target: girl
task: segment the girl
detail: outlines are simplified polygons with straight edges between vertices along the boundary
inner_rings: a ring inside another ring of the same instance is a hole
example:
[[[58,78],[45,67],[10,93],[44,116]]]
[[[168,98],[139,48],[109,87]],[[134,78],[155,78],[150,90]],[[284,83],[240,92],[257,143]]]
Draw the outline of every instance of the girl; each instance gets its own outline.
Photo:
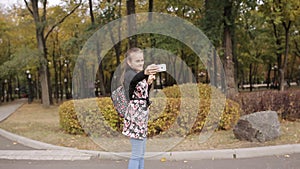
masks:
[[[128,166],[128,169],[144,169],[144,156],[146,144],[147,130],[147,126],[149,109],[148,108],[150,104],[149,97],[149,93],[153,80],[155,80],[155,75],[158,70],[158,66],[154,64],[149,65],[145,70],[144,67],[144,58],[143,51],[138,48],[132,48],[127,51],[125,65],[126,63],[124,78],[124,85],[126,96],[129,101],[128,108],[124,118],[124,125],[122,133],[126,136],[130,137],[130,142],[132,146],[132,150],[131,155]]]

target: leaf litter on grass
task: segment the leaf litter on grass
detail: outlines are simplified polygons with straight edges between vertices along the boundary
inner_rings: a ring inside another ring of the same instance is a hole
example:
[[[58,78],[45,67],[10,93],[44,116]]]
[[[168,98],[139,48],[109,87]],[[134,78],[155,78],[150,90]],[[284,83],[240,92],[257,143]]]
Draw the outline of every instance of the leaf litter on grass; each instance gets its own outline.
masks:
[[[98,151],[103,150],[100,145],[96,144],[92,139],[85,135],[71,135],[65,132],[60,128],[59,123],[58,105],[51,106],[48,108],[43,108],[41,104],[35,102],[31,104],[25,104],[4,121],[0,123],[0,128],[19,135],[35,140],[48,143],[50,144],[88,150],[96,150]],[[198,150],[221,149],[244,148],[287,144],[300,144],[300,120],[295,121],[281,121],[281,136],[275,140],[263,143],[255,142],[240,141],[234,137],[232,130],[223,130],[214,132],[212,136],[202,143],[199,142],[199,135],[194,135],[188,136],[170,150],[175,151],[187,151]]]

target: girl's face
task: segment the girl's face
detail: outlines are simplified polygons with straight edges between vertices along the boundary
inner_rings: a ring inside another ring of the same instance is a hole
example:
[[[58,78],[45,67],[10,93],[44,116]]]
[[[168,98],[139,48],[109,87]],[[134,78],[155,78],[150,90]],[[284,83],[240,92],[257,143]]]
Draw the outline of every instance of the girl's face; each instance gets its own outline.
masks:
[[[128,59],[128,62],[127,62],[130,67],[134,70],[138,72],[142,71],[144,68],[144,57],[142,52],[139,52],[134,54],[131,56],[132,57]]]

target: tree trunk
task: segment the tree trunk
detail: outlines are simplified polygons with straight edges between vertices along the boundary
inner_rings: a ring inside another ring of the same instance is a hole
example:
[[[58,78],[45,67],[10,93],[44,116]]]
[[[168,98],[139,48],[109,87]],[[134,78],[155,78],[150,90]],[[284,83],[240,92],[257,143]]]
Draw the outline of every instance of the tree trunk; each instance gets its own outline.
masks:
[[[50,98],[51,96],[49,84],[50,84],[49,80],[49,76],[48,63],[46,49],[46,43],[44,35],[45,24],[46,18],[46,6],[47,0],[43,1],[43,15],[41,16],[39,15],[38,0],[31,0],[31,8],[28,3],[26,0],[25,0],[24,1],[28,9],[31,13],[34,19],[36,32],[36,36],[38,48],[41,54],[40,57],[39,74],[42,91],[42,103],[44,107],[48,107],[51,103],[51,99]]]
[[[271,76],[272,65],[270,63],[268,66],[267,79],[267,88],[269,89],[270,88]]]
[[[122,22],[121,24],[121,19],[119,20],[118,35],[118,43],[114,46],[116,46],[115,49],[116,53],[117,65],[121,64],[120,63],[121,47],[121,26]],[[121,2],[123,0],[119,0],[119,3],[118,16],[120,19],[122,16],[122,12],[121,14],[122,9]]]
[[[121,49],[121,23],[122,25],[121,20],[120,18],[118,25],[119,23],[118,28],[118,33],[117,38],[118,36],[117,42],[116,39],[113,37],[115,37],[112,31],[112,29],[109,29],[111,39],[113,44],[115,44],[114,47],[114,48],[116,55],[117,64],[118,66],[121,62],[120,63]],[[118,13],[118,17],[121,18],[121,8],[122,10],[121,4],[121,0],[119,0],[119,6]],[[110,18],[113,19],[113,20],[118,18]],[[113,12],[115,11],[110,11]]]
[[[99,66],[99,68],[98,73],[99,71],[98,77],[100,81],[99,86],[100,84],[100,89],[101,95],[104,95],[105,96],[107,92],[106,93],[105,84],[104,75],[102,61],[100,61]],[[101,53],[100,50],[101,50],[98,44],[97,47],[97,52],[98,60],[101,60]],[[97,40],[97,44],[99,43]]]
[[[52,99],[50,85],[51,84],[50,79],[50,75],[48,67],[48,62],[46,50],[45,44],[45,40],[43,34],[44,31],[42,31],[38,29],[37,31],[38,47],[39,51],[43,52],[41,57],[42,57],[40,65],[40,70],[39,74],[41,82],[42,90],[42,102],[43,106],[47,107],[51,105],[52,104],[51,97]],[[41,33],[38,33],[39,32]]]
[[[252,64],[253,66],[252,62],[249,67],[250,71],[249,72],[249,77],[250,91],[254,90],[253,89],[253,77],[252,79],[253,75],[253,68]]]
[[[283,22],[283,24],[285,31],[285,52],[283,62],[282,69],[280,69],[280,91],[284,91],[285,81],[285,72],[287,65],[287,61],[289,50],[289,30],[291,25],[291,21],[289,21],[287,25],[286,22]]]
[[[108,32],[109,30],[111,40],[113,44],[116,44],[113,47],[116,55],[116,59],[117,61],[116,66],[120,66],[121,61],[120,58],[122,49],[120,48],[122,47],[121,44],[121,19],[120,19],[118,23],[118,27],[117,38],[114,35],[115,32],[113,32],[111,27],[108,24],[109,28]],[[118,87],[122,84],[121,80],[116,83],[111,83],[111,85],[109,85],[113,78],[117,78],[115,77],[113,77],[113,73],[119,75],[120,75],[122,70],[120,69],[115,69],[119,71],[120,72],[110,72],[112,76],[111,75],[111,79],[109,79],[107,80],[107,84],[106,86],[108,87],[107,91],[109,92],[109,87],[112,90],[117,88]],[[122,8],[121,4],[121,0],[117,1],[119,2],[118,17],[121,18],[121,13]],[[110,19],[114,20],[116,19],[118,19],[114,17]],[[113,12],[115,11],[110,11]]]
[[[183,70],[184,61],[181,59],[180,62],[180,68],[178,72],[178,77],[177,77],[179,85],[180,84],[184,83],[184,78],[183,74],[184,68]],[[180,53],[181,54],[181,58],[183,58],[184,58],[184,52],[182,49]]]
[[[216,84],[213,86],[217,87],[218,85],[222,85],[217,83],[218,81],[218,68],[222,66],[220,65],[218,65],[217,60],[217,56],[218,58],[216,50],[213,49],[213,47],[210,48],[213,50],[213,74],[214,72],[213,78],[215,79],[212,79],[214,84]],[[208,74],[207,75],[208,77]]]
[[[48,69],[47,65],[43,64],[40,64],[39,74],[40,80],[42,91],[42,103],[44,107],[47,107],[51,105],[50,98],[49,86],[48,75]]]
[[[280,39],[276,24],[274,23],[276,22],[272,21],[273,29],[274,36],[276,40],[277,52],[276,51],[277,59],[277,67],[278,68],[274,69],[274,75],[273,84],[275,88],[279,87],[277,86],[279,81],[277,75],[276,75],[277,73],[280,74],[281,66],[282,61],[281,56],[282,55],[280,51],[281,51],[282,47],[281,46],[281,39]],[[280,83],[279,86],[281,86]],[[277,71],[279,72],[276,72]]]
[[[148,17],[148,21],[151,22],[152,22],[153,18],[152,11],[153,13],[154,4],[153,0],[149,0],[148,13],[149,11]],[[156,43],[154,36],[151,32],[149,35],[150,36],[150,40],[151,48],[154,48]],[[154,56],[154,52],[152,49],[150,55],[151,60],[154,60],[153,54]],[[160,84],[161,86],[163,85],[161,84]],[[161,77],[161,74],[160,75]],[[161,79],[160,80],[161,82]]]
[[[59,70],[58,79],[60,80],[58,80],[60,84],[58,85],[60,93],[60,98],[61,102],[63,99],[63,95],[62,80],[62,69],[63,67],[61,59],[59,62]],[[61,52],[60,53],[60,57],[62,57]]]
[[[293,80],[295,69],[294,69],[296,62],[296,56],[297,58],[296,51],[292,58],[292,62],[290,68],[289,78],[288,78],[291,83]]]
[[[54,75],[55,85],[54,83],[55,91],[55,95],[56,103],[58,103],[59,95],[58,79],[58,75],[57,66],[56,57],[55,59],[56,53],[55,51],[56,47],[56,43],[57,42],[53,41],[53,45],[52,58],[53,65],[54,71]],[[56,35],[56,40],[58,40],[57,36]]]
[[[94,26],[95,21],[93,13],[93,5],[92,0],[89,0],[89,10],[92,24]]]
[[[132,37],[129,37],[129,48],[136,47],[137,45],[137,36],[135,35],[136,31],[136,20],[135,16],[130,16],[132,17],[128,17],[127,25],[128,27],[128,34]],[[135,0],[126,0],[127,15],[135,14]]]
[[[5,85],[5,84],[3,81],[1,88],[2,86],[1,91],[1,102],[4,102],[5,100],[5,93],[4,95],[5,87],[4,89]]]
[[[230,24],[233,24],[232,17],[232,2],[226,2],[224,8],[224,38],[223,43],[225,52],[224,53],[224,60],[225,58],[224,66],[227,84],[227,95],[229,98],[233,96],[237,92],[235,82],[234,76],[235,78],[234,70],[234,66],[232,48],[232,38],[231,33],[232,26],[227,23],[228,21],[226,20],[228,20],[232,21]]]
[[[232,43],[231,38],[230,31],[228,27],[229,26],[225,26],[224,37],[224,45],[225,53],[224,51],[225,57],[224,55],[225,61],[224,66],[226,78],[227,84],[227,92],[229,97],[230,97],[236,93],[235,81],[234,76],[234,64],[232,58],[233,60],[232,53]]]
[[[10,74],[8,81],[8,85],[7,96],[7,101],[13,101],[12,90],[12,79]]]
[[[103,67],[101,57],[101,51],[98,39],[96,42],[96,52],[98,59],[98,65],[99,63],[98,70],[98,78],[100,81],[99,85],[101,94],[104,95],[106,95],[105,83],[104,78]],[[89,0],[89,8],[92,27],[94,28],[95,24],[95,21],[93,13],[93,7],[92,0]],[[93,82],[89,82],[95,84],[95,80],[91,81]],[[95,77],[95,75],[93,75],[91,76]],[[93,91],[88,92],[90,93]]]

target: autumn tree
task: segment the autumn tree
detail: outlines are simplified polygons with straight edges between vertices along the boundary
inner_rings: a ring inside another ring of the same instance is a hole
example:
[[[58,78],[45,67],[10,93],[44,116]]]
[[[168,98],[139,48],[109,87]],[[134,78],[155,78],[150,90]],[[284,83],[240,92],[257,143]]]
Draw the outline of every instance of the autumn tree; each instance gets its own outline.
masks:
[[[81,0],[80,0],[78,4],[76,4],[74,8],[70,10],[70,12],[59,20],[58,22],[51,26],[47,25],[47,0],[44,0],[40,2],[39,0],[24,0],[24,4],[25,3],[28,10],[34,19],[36,36],[37,46],[40,53],[39,60],[40,60],[39,65],[39,74],[42,93],[42,100],[43,106],[47,107],[51,104],[52,104],[50,76],[48,64],[47,49],[47,47],[46,42],[48,37],[54,29],[56,27],[60,24],[78,8],[81,4]],[[50,27],[48,32],[45,32],[48,26]],[[38,6],[41,5],[41,8]]]
[[[277,62],[279,77],[279,87],[280,91],[284,91],[285,80],[286,80],[285,76],[285,72],[286,72],[289,53],[290,39],[290,30],[295,21],[299,18],[300,14],[300,2],[297,0],[291,0],[287,1],[279,0],[262,0],[261,11],[265,13],[266,18],[273,27],[273,33],[276,40],[277,47],[276,51],[277,57]]]
[[[270,37],[272,29],[267,23],[264,18],[263,14],[257,10],[258,5],[256,2],[248,3],[241,4],[240,11],[238,17],[236,21],[236,52],[238,55],[238,65],[239,63],[238,71],[239,75],[237,79],[241,85],[246,83],[250,85],[250,91],[254,90],[252,85],[258,82],[264,81],[265,75],[267,75],[266,81],[269,86],[270,80],[271,66],[274,61],[274,54],[272,54],[274,46]],[[264,71],[267,70],[267,73]]]
[[[234,1],[228,0],[221,1],[215,0],[205,0],[205,16],[203,20],[203,26],[205,31],[212,40],[216,48],[223,49],[219,51],[222,58],[225,72],[226,76],[227,93],[229,97],[233,95],[237,92],[236,82],[235,81],[236,77],[235,68],[235,64],[237,64],[237,60],[234,54],[234,44],[235,22],[241,2],[241,0]]]

